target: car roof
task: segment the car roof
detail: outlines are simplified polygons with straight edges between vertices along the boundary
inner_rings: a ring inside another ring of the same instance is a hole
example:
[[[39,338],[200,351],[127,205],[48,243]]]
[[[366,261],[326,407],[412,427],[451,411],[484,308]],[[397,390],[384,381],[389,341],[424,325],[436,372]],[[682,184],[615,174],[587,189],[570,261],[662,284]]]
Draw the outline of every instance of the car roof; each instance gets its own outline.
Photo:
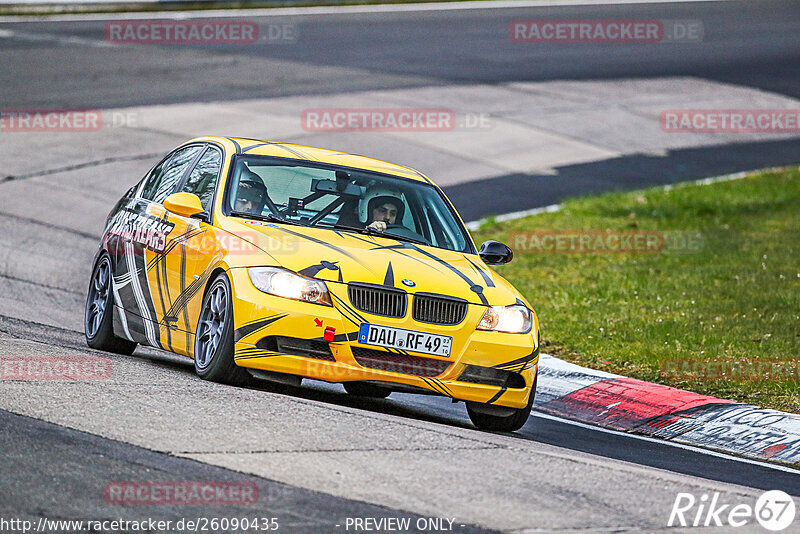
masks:
[[[372,158],[333,150],[294,144],[248,138],[208,136],[193,139],[186,143],[199,142],[214,142],[224,145],[230,150],[241,154],[278,157],[303,161],[339,165],[364,170],[389,174],[426,183],[433,183],[426,176],[414,169]]]

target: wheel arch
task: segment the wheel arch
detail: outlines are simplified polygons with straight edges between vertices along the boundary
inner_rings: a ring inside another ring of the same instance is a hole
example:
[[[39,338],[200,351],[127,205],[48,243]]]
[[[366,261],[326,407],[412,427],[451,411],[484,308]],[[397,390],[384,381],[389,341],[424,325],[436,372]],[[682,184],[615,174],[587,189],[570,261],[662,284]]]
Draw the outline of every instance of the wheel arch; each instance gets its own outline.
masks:
[[[216,279],[220,274],[225,274],[228,278],[230,284],[231,282],[231,289],[233,289],[231,278],[228,274],[229,270],[227,266],[221,265],[217,265],[212,271],[209,276],[204,288],[203,293],[202,299],[204,300],[211,286]]]

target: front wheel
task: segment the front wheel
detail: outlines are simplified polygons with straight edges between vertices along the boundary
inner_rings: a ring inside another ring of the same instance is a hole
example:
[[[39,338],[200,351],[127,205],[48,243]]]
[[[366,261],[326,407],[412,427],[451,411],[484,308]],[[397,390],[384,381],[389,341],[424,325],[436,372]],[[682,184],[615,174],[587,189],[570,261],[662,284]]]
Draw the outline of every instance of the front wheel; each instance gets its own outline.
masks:
[[[88,346],[95,349],[127,355],[132,354],[138,343],[117,337],[113,331],[113,308],[114,302],[112,294],[112,275],[110,258],[104,253],[95,265],[90,282],[85,309],[85,319],[84,324],[85,336]]]
[[[536,392],[536,383],[538,379],[538,372],[533,384],[527,405],[523,408],[517,409],[471,402],[466,403],[468,414],[472,422],[478,429],[486,431],[492,431],[513,432],[520,429],[527,421],[531,412]]]
[[[250,383],[250,378],[245,369],[236,365],[234,360],[232,289],[228,277],[224,274],[220,274],[215,279],[205,295],[199,320],[196,331],[194,351],[194,362],[197,375],[206,380],[234,385],[242,385]]]

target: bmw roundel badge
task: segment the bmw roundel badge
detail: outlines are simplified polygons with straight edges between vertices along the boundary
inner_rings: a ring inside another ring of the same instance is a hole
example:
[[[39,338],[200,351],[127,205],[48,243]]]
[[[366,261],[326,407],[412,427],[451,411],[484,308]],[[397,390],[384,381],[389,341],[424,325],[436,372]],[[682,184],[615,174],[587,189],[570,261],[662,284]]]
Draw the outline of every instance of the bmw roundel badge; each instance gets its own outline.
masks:
[[[408,287],[415,287],[416,283],[411,280],[407,279],[403,279],[402,282],[402,284]]]

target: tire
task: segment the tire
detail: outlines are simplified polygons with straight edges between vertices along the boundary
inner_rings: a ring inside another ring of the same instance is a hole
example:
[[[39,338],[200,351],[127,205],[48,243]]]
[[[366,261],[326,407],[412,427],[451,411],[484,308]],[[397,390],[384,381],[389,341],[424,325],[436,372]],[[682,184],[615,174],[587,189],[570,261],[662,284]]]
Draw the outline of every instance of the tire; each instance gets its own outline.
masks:
[[[519,409],[505,409],[514,411],[508,415],[492,415],[480,409],[488,405],[478,403],[466,402],[469,417],[473,424],[480,430],[487,431],[513,432],[520,429],[527,421],[531,412],[536,392],[536,383],[538,379],[538,371],[531,390],[527,405],[523,408]]]
[[[205,294],[196,331],[194,349],[194,361],[196,374],[202,379],[232,385],[249,385],[253,380],[245,369],[236,365],[234,359],[233,323],[232,291],[228,277],[224,274],[220,274],[214,280]]]
[[[362,382],[345,382],[343,385],[347,393],[350,395],[358,397],[375,398],[377,399],[386,398],[391,394],[391,390],[387,388],[383,388],[375,385]]]
[[[132,354],[138,343],[117,337],[113,331],[113,307],[114,303],[112,291],[112,275],[110,257],[104,253],[95,264],[90,281],[85,308],[84,325],[85,340],[90,348],[126,355]]]

